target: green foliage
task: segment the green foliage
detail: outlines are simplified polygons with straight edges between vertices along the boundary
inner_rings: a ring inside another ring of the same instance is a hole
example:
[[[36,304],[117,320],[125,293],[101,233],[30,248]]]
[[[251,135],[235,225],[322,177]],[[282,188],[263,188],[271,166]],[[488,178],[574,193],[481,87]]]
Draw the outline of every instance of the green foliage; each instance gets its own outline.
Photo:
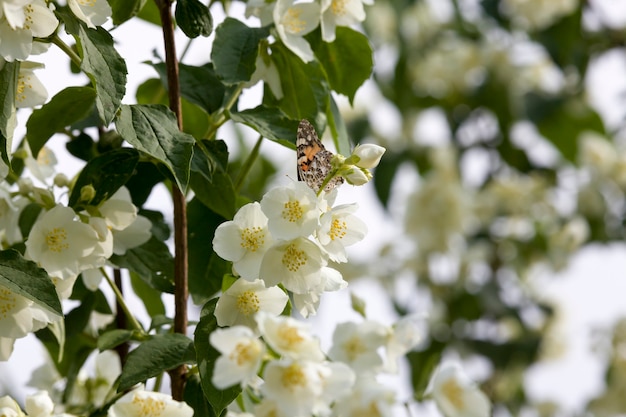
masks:
[[[97,92],[93,89],[88,87],[68,87],[58,93],[47,103],[39,109],[34,111],[28,120],[27,125],[27,138],[32,153],[36,156],[53,134],[63,132],[66,127],[84,118],[90,113],[97,96]]]
[[[190,38],[195,38],[199,36],[208,37],[211,33],[213,29],[213,19],[208,7],[198,0],[180,0],[176,2],[175,11],[175,17],[178,24],[185,34]]]
[[[8,160],[8,150],[6,146],[7,139],[12,139],[13,131],[10,123],[14,116],[16,89],[18,80],[19,62],[7,62],[0,70],[0,102],[3,104],[0,112],[0,134],[4,143],[0,149],[3,160]]]
[[[146,4],[147,0],[108,0],[112,10],[113,23],[118,26],[127,21],[138,14]]]
[[[141,344],[130,353],[119,380],[118,392],[126,390],[138,383],[143,382],[152,377],[159,375],[165,371],[172,369],[182,364],[190,363],[195,359],[194,356],[193,342],[185,336],[177,333],[169,333],[165,334],[157,334]]]
[[[55,314],[61,316],[63,315],[62,309],[53,284],[45,270],[37,266],[34,262],[25,259],[14,249],[0,251],[0,286],[7,288],[11,291],[32,301],[38,305]]]

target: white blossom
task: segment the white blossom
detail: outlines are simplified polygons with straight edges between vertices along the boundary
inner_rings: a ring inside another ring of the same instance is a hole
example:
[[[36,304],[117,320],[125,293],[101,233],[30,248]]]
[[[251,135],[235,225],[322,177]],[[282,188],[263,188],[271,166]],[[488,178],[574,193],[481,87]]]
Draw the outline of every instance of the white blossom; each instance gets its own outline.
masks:
[[[53,13],[43,0],[31,0],[27,1],[21,0],[2,0],[0,3],[0,9],[2,12],[0,16],[0,55],[8,61],[21,60],[25,60],[33,51],[33,37],[39,37],[43,38],[52,34],[58,26],[58,21]]]
[[[314,191],[303,182],[293,182],[286,186],[274,188],[265,194],[261,201],[261,207],[268,219],[268,226],[271,233],[276,239],[289,240],[299,237],[306,237],[312,234],[318,224],[320,213],[320,202]]]
[[[341,323],[337,325],[333,334],[333,344],[328,353],[329,357],[335,361],[340,361],[349,365],[359,374],[372,371],[378,371],[382,366],[383,360],[378,351],[387,341],[389,333],[389,329],[385,326],[377,322],[371,321],[365,321],[359,324],[351,322]]]
[[[464,374],[458,365],[449,363],[443,365],[435,374],[432,381],[432,395],[438,407],[446,417],[487,417],[491,415],[491,405],[489,400],[485,394]]]
[[[142,389],[138,389],[129,392],[122,397],[109,408],[108,417],[135,417],[139,416],[162,417],[192,417],[193,413],[193,409],[184,402],[174,401],[171,396],[163,393],[157,392],[146,391]]]
[[[250,328],[243,326],[235,326],[228,328],[219,328],[212,332],[210,336],[210,343],[221,354],[216,361],[212,379],[212,382],[217,388],[224,389],[238,383],[243,387],[257,378],[257,373],[260,367],[265,351],[264,345],[253,332]]]
[[[320,21],[320,6],[317,2],[295,3],[294,5],[294,0],[277,0],[273,12],[274,23],[280,39],[284,45],[305,62],[313,61],[314,57],[311,47],[303,37],[315,29],[318,25]]]
[[[112,11],[107,1],[108,0],[68,0],[68,5],[75,16],[81,20],[91,28],[104,24],[112,14]]]
[[[356,24],[365,20],[366,15],[363,5],[364,2],[360,0],[321,0],[321,23],[322,39],[326,42],[333,42],[335,39],[336,26],[348,26]],[[368,3],[372,3],[370,0]]]
[[[43,64],[28,61],[20,62],[20,65],[16,89],[15,104],[16,108],[23,108],[34,107],[45,103],[48,97],[48,93],[44,85],[35,74],[34,70],[44,68]],[[46,155],[44,155],[41,160],[37,156],[37,163],[46,163],[45,159]],[[54,163],[56,163],[56,159],[54,159]]]
[[[259,326],[259,330],[265,342],[276,352],[282,356],[294,359],[305,359],[313,361],[322,361],[324,358],[324,354],[321,349],[319,340],[313,337],[310,331],[310,326],[291,317],[281,316],[274,316],[260,312],[256,317]]]
[[[359,208],[356,204],[346,204],[334,207],[330,211],[326,211],[320,218],[320,225],[316,235],[319,242],[328,254],[330,259],[336,262],[347,262],[347,259],[345,247],[358,242],[364,238],[367,232],[367,227],[364,222],[352,214]]]

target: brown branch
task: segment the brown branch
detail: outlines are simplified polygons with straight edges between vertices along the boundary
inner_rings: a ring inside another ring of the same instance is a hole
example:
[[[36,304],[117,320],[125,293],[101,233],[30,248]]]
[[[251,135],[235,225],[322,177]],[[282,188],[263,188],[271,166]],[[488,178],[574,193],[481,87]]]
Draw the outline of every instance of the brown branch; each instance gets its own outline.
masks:
[[[119,329],[127,329],[127,320],[125,312],[119,302],[120,301],[116,301],[116,312],[115,317],[116,327]],[[115,349],[120,359],[121,364],[124,365],[129,351],[129,342],[118,345]],[[114,281],[120,292],[123,292],[122,283],[121,270],[118,268],[113,269]]]
[[[174,216],[175,271],[175,306],[174,331],[186,335],[187,327],[188,274],[187,223],[186,204],[185,195],[174,183],[172,189]],[[178,61],[176,54],[174,35],[174,28],[171,10],[171,0],[155,0],[160,13],[163,31],[167,74],[169,104],[171,110],[176,114],[179,130],[183,125],[181,106]],[[179,402],[183,400],[186,372],[186,366],[182,365],[170,371],[172,397]]]

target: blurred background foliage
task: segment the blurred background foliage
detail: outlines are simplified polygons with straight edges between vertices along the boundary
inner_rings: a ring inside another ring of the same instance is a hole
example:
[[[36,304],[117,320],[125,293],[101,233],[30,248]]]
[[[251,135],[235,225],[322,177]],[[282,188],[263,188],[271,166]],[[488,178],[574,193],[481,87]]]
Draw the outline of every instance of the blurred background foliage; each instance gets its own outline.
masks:
[[[402,233],[389,235],[375,264],[363,264],[342,272],[347,276],[375,276],[388,291],[399,314],[405,315],[428,308],[429,339],[411,355],[412,381],[419,399],[434,367],[442,356],[455,356],[484,363],[489,371],[481,386],[494,402],[496,415],[560,415],[558,404],[533,404],[524,391],[524,371],[554,350],[550,336],[555,324],[555,306],[550,305],[528,279],[538,271],[560,271],[584,244],[623,241],[626,181],[626,154],[621,113],[616,123],[600,116],[590,88],[590,71],[603,56],[616,53],[623,57],[626,29],[611,22],[606,9],[591,1],[567,0],[378,0],[368,10],[365,29],[375,49],[374,99],[356,100],[354,108],[343,111],[351,137],[379,143],[388,149],[373,178],[378,198]],[[606,416],[626,413],[623,381],[626,376],[623,357],[624,323],[617,325],[613,338],[605,392],[587,406],[592,415]]]

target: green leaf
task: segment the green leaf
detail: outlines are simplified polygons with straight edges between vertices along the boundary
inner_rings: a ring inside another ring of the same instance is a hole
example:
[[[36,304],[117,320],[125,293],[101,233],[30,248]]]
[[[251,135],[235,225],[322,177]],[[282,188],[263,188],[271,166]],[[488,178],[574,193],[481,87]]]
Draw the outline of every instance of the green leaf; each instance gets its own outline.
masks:
[[[128,250],[124,255],[112,255],[109,260],[118,267],[128,269],[135,272],[142,279],[153,288],[157,290],[170,293],[174,293],[174,260],[166,244],[153,236],[150,240],[142,245]]]
[[[215,306],[217,302],[217,298],[209,301],[202,309],[199,322],[194,333],[194,342],[197,358],[198,369],[204,394],[212,408],[215,415],[220,416],[222,412],[241,392],[241,387],[238,385],[222,390],[215,387],[211,381],[213,373],[214,364],[220,353],[210,344],[209,339],[210,334],[218,327],[214,314]]]
[[[96,91],[89,87],[68,87],[55,95],[49,102],[45,104],[39,109],[35,109],[29,118],[26,124],[27,132],[27,139],[33,155],[37,156],[41,149],[52,135],[58,132],[62,132],[66,127],[88,116],[96,99]]]
[[[240,21],[229,17],[220,24],[216,30],[216,34],[211,53],[211,58],[215,65],[216,73],[228,84],[234,84],[249,81],[256,68],[256,60],[258,52],[258,46],[260,41],[269,36],[269,27],[261,28],[251,28]]]
[[[0,101],[2,104],[0,111],[0,136],[3,137],[4,143],[0,149],[2,153],[2,158],[8,160],[7,153],[7,142],[12,139],[14,126],[15,100],[18,81],[19,67],[19,62],[5,62],[3,67],[0,70]]]
[[[35,262],[24,259],[20,253],[12,249],[0,251],[0,286],[7,288],[11,291],[28,299],[47,310],[60,316],[64,315],[53,283],[45,270],[37,266]]]
[[[329,80],[330,86],[334,91],[347,96],[352,104],[357,90],[371,75],[373,67],[373,53],[367,37],[363,34],[347,27],[339,26],[336,30],[336,38],[332,43],[324,42],[321,38],[321,30],[316,30],[307,37],[317,58],[324,68]]]
[[[155,1],[148,1],[145,5],[140,11],[137,16],[141,19],[145,21],[161,27],[161,23],[160,14]]]
[[[105,153],[90,160],[84,167],[80,173],[73,186],[69,199],[68,205],[78,211],[85,205],[97,206],[102,202],[111,197],[120,187],[124,185],[133,174],[139,160],[139,152],[133,149],[127,148],[123,148]],[[92,185],[96,192],[94,197],[89,201],[81,201],[81,193],[82,187]]]
[[[125,329],[113,329],[102,334],[98,337],[97,346],[100,351],[104,351],[106,350],[113,349],[118,346],[129,341],[133,338],[134,331]]]
[[[244,110],[240,112],[232,112],[231,117],[233,121],[245,124],[251,127],[261,134],[263,137],[271,140],[295,150],[295,143],[297,128],[299,121],[289,119],[281,110],[261,105],[255,108]]]
[[[230,272],[232,268],[230,263],[218,257],[213,251],[212,242],[215,230],[225,219],[216,214],[195,198],[187,205],[188,239],[189,251],[188,255],[189,275],[189,292],[195,304],[203,304],[220,290],[221,278],[224,274]]]
[[[325,124],[325,114],[328,107],[328,102],[330,95],[330,89],[324,72],[320,64],[316,61],[305,63],[280,43],[274,43],[272,47],[272,56],[279,72],[281,84],[284,95],[280,100],[272,100],[267,88],[264,97],[264,103],[271,107],[276,105],[291,119],[295,120],[308,119],[317,129]]]
[[[135,273],[131,272],[130,275],[132,288],[134,292],[143,302],[147,312],[150,317],[154,317],[158,315],[166,315],[165,307],[161,297],[161,292],[149,285]]]
[[[346,126],[344,122],[336,102],[332,96],[331,96],[329,101],[328,124],[338,152],[346,157],[351,154],[352,150]]]
[[[177,333],[169,333],[165,334],[158,334],[139,345],[136,349],[129,353],[126,363],[123,368],[119,381],[118,392],[121,392],[129,388],[138,383],[143,382],[164,372],[183,364],[193,363],[195,359],[195,354],[193,350],[193,343],[187,336]]]
[[[180,88],[182,97],[191,103],[195,104],[210,114],[219,109],[222,105],[226,88],[219,79],[211,65],[208,64],[200,67],[179,64],[179,72]],[[162,83],[167,87],[167,77],[165,64],[160,63],[152,65],[159,74]],[[163,93],[162,98],[166,99],[167,95]],[[186,118],[183,118],[184,123]]]
[[[30,203],[22,209],[19,217],[18,224],[22,236],[27,237],[29,234],[32,227],[37,219],[43,208],[40,204],[36,203]]]
[[[406,356],[409,362],[411,370],[411,377],[415,398],[421,401],[427,388],[433,372],[439,363],[442,355],[442,351],[445,346],[442,342],[432,341],[428,349],[421,352],[409,352]]]
[[[167,166],[173,175],[179,188],[184,192],[188,186],[191,159],[193,152],[193,145],[195,141],[191,136],[179,130],[175,116],[167,107],[160,105],[123,105],[116,124],[118,131],[122,137],[137,149],[153,157]]]
[[[179,0],[176,2],[175,13],[176,22],[188,38],[195,38],[199,36],[208,37],[211,33],[213,29],[213,19],[208,7],[198,0]]]
[[[197,374],[189,375],[189,376],[186,382],[183,398],[185,402],[193,408],[194,412],[193,417],[216,417],[213,411],[203,393],[200,379]]]
[[[206,140],[202,142],[209,154],[208,155],[198,149],[194,154],[191,169],[190,185],[196,196],[200,201],[213,211],[225,218],[232,218],[235,211],[235,193],[231,178],[226,171],[228,160],[228,153],[227,148],[224,142],[219,140]]]
[[[113,24],[116,26],[118,26],[135,16],[140,12],[146,3],[147,0],[108,0],[110,7],[111,5]]]
[[[82,59],[81,70],[85,72],[93,84],[97,94],[96,104],[100,118],[104,126],[108,126],[115,117],[126,91],[127,71],[126,63],[114,48],[114,41],[110,34],[101,27],[90,29],[82,22],[78,20],[69,12],[59,12],[66,25],[66,30],[76,38],[79,53]]]

